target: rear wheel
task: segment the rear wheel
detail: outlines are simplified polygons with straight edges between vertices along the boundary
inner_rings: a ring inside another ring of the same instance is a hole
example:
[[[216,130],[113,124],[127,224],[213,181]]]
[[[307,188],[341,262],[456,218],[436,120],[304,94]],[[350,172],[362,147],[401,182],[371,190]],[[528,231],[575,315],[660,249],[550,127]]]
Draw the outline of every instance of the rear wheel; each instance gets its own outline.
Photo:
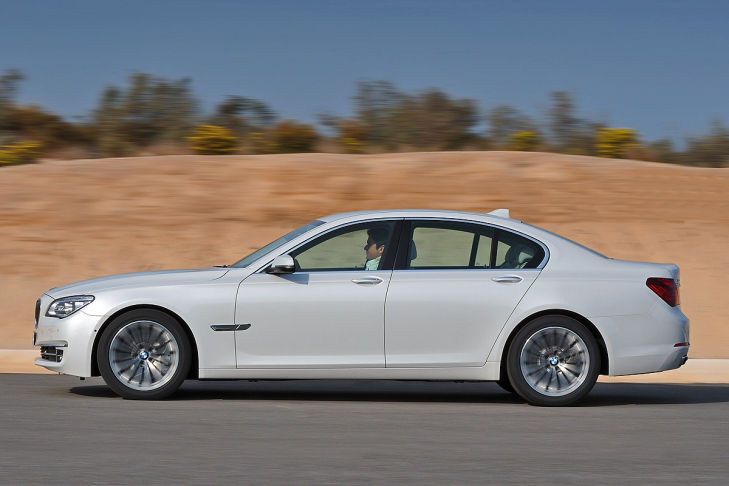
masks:
[[[600,353],[595,337],[585,325],[574,319],[564,316],[542,316],[530,322],[516,334],[508,351],[507,364],[508,378],[516,393],[532,404],[544,406],[561,406],[573,404],[587,395],[596,382],[600,368]]]
[[[191,362],[191,348],[185,331],[177,320],[162,312],[150,309],[139,309],[124,314],[114,319],[104,331],[100,339],[97,354],[97,359],[100,372],[109,387],[116,393],[125,398],[132,399],[161,399],[167,397],[176,391],[188,375]]]

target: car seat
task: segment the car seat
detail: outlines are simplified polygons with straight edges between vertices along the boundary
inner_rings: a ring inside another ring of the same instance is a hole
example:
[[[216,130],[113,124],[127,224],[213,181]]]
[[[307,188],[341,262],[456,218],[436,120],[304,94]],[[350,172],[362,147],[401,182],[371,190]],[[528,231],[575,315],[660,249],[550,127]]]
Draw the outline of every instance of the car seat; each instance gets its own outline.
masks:
[[[505,256],[505,260],[503,264],[499,266],[499,268],[512,269],[520,269],[525,267],[535,256],[535,249],[530,245],[517,243],[508,250]]]

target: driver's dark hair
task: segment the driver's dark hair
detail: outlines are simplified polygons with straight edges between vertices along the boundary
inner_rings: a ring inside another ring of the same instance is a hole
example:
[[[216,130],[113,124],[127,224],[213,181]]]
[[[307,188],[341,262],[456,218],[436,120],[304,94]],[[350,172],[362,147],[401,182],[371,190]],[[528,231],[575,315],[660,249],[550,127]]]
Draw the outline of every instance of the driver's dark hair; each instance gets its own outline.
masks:
[[[385,227],[374,227],[367,230],[368,237],[370,237],[375,243],[377,247],[379,247],[388,243],[390,231]]]

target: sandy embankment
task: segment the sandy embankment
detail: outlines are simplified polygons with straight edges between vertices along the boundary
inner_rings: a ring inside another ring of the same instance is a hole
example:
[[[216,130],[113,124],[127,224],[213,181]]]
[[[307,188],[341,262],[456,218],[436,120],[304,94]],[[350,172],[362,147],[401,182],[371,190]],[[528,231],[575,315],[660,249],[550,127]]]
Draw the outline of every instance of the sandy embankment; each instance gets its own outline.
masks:
[[[462,152],[367,155],[308,154],[255,156],[171,156],[49,162],[0,169],[0,309],[0,348],[30,349],[34,302],[38,295],[50,287],[108,274],[171,268],[192,268],[232,262],[290,229],[322,215],[341,211],[387,208],[437,208],[478,211],[509,207],[514,217],[564,235],[614,258],[676,263],[681,267],[683,311],[692,319],[691,358],[729,358],[729,300],[724,278],[729,266],[729,169],[707,169],[553,154],[502,152]]]

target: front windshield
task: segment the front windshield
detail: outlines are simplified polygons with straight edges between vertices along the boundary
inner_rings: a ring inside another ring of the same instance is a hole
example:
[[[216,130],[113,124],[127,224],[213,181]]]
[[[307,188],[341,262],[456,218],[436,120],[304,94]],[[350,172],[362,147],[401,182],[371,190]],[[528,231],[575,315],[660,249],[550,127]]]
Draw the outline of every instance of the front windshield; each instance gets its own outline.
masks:
[[[277,248],[294,239],[312,229],[325,223],[319,220],[316,220],[289,233],[277,239],[232,265],[235,268],[241,268],[246,267],[268,253],[273,251]]]

